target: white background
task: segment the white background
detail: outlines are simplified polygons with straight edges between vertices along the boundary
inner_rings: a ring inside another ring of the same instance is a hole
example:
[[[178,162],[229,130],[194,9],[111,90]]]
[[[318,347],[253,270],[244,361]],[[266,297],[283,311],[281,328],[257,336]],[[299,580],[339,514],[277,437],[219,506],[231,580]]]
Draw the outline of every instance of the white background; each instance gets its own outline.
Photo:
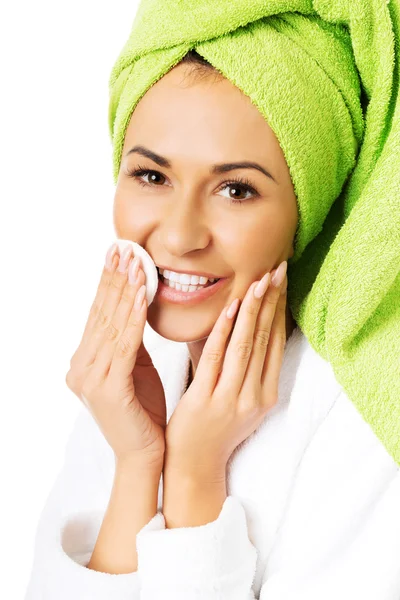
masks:
[[[0,496],[1,567],[0,598],[7,600],[23,600],[30,574],[36,528],[40,513],[62,463],[67,439],[81,406],[80,401],[64,383],[70,359],[78,346],[97,287],[107,249],[116,238],[112,216],[114,189],[112,174],[112,148],[108,130],[108,80],[113,65],[128,37],[139,2],[122,0],[103,2],[71,0],[65,3],[51,1],[15,2],[2,3],[0,28],[1,101],[1,182],[0,225],[2,282],[1,287],[1,400],[3,409],[0,427],[2,490]]]

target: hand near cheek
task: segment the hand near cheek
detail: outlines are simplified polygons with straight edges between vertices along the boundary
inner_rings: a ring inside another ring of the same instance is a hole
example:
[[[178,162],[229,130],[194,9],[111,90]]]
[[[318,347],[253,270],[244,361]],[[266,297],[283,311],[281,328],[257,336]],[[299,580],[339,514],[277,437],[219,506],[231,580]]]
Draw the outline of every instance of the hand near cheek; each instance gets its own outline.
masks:
[[[172,470],[180,475],[197,479],[205,484],[225,481],[226,466],[231,455],[237,446],[254,432],[261,423],[269,409],[277,403],[279,377],[286,341],[286,293],[287,283],[286,270],[287,264],[285,260],[279,267],[283,281],[276,287],[270,282],[273,274],[267,273],[261,281],[267,283],[267,291],[259,298],[253,294],[258,282],[251,285],[243,301],[234,326],[234,317],[227,316],[227,306],[221,313],[204,347],[193,381],[173,412],[166,429],[166,449],[164,469]],[[236,299],[232,305],[236,312],[240,299]]]

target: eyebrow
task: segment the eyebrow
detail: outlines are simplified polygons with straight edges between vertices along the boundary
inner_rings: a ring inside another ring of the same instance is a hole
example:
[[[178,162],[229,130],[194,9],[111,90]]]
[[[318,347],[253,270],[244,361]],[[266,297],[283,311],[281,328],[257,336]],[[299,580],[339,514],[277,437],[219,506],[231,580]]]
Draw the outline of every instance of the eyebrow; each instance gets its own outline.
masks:
[[[258,163],[249,161],[242,162],[222,163],[212,165],[210,169],[210,174],[218,174],[237,169],[255,169],[261,172],[277,184],[279,184],[270,173]],[[137,153],[152,160],[160,166],[164,168],[172,168],[172,163],[167,158],[157,154],[149,149],[141,145],[136,145],[126,153],[125,157],[126,157],[133,153]]]

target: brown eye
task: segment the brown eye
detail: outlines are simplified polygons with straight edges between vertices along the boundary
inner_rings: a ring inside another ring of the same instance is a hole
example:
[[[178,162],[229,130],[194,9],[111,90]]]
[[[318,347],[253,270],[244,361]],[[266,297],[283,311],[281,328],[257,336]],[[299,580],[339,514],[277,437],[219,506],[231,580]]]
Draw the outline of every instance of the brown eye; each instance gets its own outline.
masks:
[[[158,177],[160,177],[165,181],[165,177],[157,171],[145,169],[139,169],[129,170],[127,173],[128,177],[135,179],[140,185],[145,186],[158,185],[159,182]],[[141,178],[149,176],[148,182]]]
[[[224,190],[230,188],[234,190],[235,195],[226,197],[230,202],[230,204],[239,204],[255,200],[259,195],[258,191],[252,186],[247,178],[237,177],[230,181],[224,182],[223,186],[219,189]],[[240,197],[241,194],[250,194],[246,197]]]
[[[229,181],[225,181],[220,187],[219,190],[224,190],[227,188],[234,188],[234,196],[225,197],[232,204],[241,204],[247,202],[253,201],[260,195],[247,178],[238,176]],[[163,174],[155,170],[145,169],[139,166],[139,167],[132,170],[128,170],[126,174],[131,178],[135,179],[141,186],[145,187],[158,186],[161,188],[166,179]],[[246,197],[238,197],[238,194],[250,194]],[[144,180],[143,177],[148,177],[148,181]],[[162,179],[160,183],[159,176]]]
[[[249,196],[246,197],[245,194],[249,193],[251,198],[251,191],[242,185],[232,183],[225,186],[223,189],[231,188],[230,191],[231,195],[230,197],[236,201],[246,200]],[[232,195],[232,191],[233,189],[233,193]]]
[[[164,179],[165,181],[165,177],[160,173],[156,171],[147,171],[141,174],[144,176],[149,175],[149,183],[154,184],[160,183],[159,182],[158,177],[160,177]]]

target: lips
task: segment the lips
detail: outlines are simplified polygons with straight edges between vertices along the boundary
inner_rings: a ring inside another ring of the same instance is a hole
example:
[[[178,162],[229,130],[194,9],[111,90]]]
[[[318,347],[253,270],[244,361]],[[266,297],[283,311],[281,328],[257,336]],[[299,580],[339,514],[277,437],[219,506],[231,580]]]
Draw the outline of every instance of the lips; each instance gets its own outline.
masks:
[[[195,284],[198,285],[202,285],[203,288],[209,287],[217,283],[220,279],[221,278],[216,278],[214,282],[211,282],[209,279],[206,284]],[[160,281],[161,281],[166,285],[165,281],[171,281],[162,275],[161,275],[157,267],[158,276]],[[192,285],[190,284],[185,284],[188,285]]]
[[[204,301],[216,294],[228,282],[228,278],[220,278],[219,280],[204,286],[199,290],[192,292],[185,292],[169,286],[164,282],[162,277],[160,277],[156,298],[163,303],[182,304],[180,305],[190,306]]]

